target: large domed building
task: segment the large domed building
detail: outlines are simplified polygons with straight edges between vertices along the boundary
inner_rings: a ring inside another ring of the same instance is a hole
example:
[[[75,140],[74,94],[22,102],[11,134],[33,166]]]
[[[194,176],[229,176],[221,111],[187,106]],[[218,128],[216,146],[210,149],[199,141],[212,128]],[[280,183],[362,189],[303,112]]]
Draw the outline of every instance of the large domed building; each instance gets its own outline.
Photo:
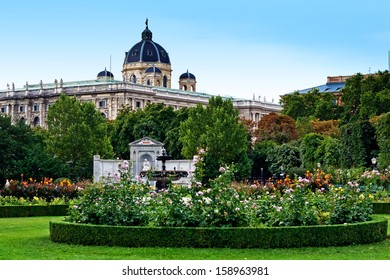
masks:
[[[148,27],[148,20],[146,20],[146,27],[141,36],[142,40],[133,46],[125,55],[122,72],[123,80],[127,82],[143,84],[168,88],[171,88],[171,76],[172,72],[170,59],[167,51],[159,44],[153,41],[151,32]]]
[[[52,83],[45,83],[41,81],[37,84],[31,84],[27,83],[23,86],[18,88],[12,83],[7,85],[7,89],[0,90],[0,114],[10,116],[14,123],[22,119],[28,125],[46,127],[46,119],[49,108],[61,94],[75,96],[80,100],[93,102],[102,115],[108,119],[114,120],[123,106],[127,106],[134,110],[145,108],[149,103],[163,103],[176,109],[187,107],[194,107],[199,104],[207,105],[209,99],[212,95],[195,91],[197,82],[195,75],[187,71],[179,76],[179,89],[172,89],[171,85],[172,77],[171,61],[168,53],[161,45],[153,41],[153,37],[146,19],[146,26],[141,35],[141,40],[130,48],[125,54],[122,70],[122,80],[115,80],[114,74],[106,69],[98,73],[95,79],[69,82],[57,79]],[[255,99],[251,100],[238,98],[230,98],[241,117],[256,121],[260,120],[262,116],[271,112],[278,112],[282,109],[280,105]]]

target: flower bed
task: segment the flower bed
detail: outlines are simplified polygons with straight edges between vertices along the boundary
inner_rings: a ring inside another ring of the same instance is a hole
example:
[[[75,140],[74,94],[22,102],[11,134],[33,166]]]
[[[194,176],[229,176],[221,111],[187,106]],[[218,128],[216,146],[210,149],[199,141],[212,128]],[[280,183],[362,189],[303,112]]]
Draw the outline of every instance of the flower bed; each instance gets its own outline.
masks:
[[[261,185],[232,184],[233,172],[231,168],[223,168],[220,176],[204,185],[200,182],[193,182],[187,186],[171,185],[167,188],[156,192],[152,186],[136,180],[124,169],[119,180],[93,185],[85,188],[82,195],[72,203],[66,221],[71,223],[52,223],[50,227],[52,241],[84,244],[130,246],[209,247],[260,248],[279,247],[332,246],[376,242],[385,239],[387,232],[387,220],[371,221],[373,195],[368,190],[362,190],[354,184],[335,187],[329,182],[330,177],[319,169],[314,175],[308,171],[306,177],[295,180],[288,178],[274,184]]]
[[[47,202],[51,202],[58,198],[62,198],[66,200],[69,200],[77,197],[83,189],[85,182],[80,182],[76,184],[72,184],[68,179],[58,179],[54,183],[52,179],[46,178],[39,182],[31,178],[28,180],[22,180],[21,182],[12,180],[6,183],[5,187],[2,189],[0,189],[0,197],[11,197],[22,198],[28,200],[32,200],[36,197],[43,199]]]
[[[90,187],[86,187],[81,197],[75,201],[70,211],[69,221],[79,223],[124,226],[186,227],[240,227],[283,226],[324,225],[350,223],[369,221],[372,213],[372,201],[374,197],[370,193],[362,191],[357,187],[348,185],[336,188],[331,185],[320,183],[314,190],[309,180],[303,179],[293,183],[289,182],[279,186],[269,185],[241,185],[233,187],[231,183],[232,172],[225,172],[206,186],[196,182],[187,186],[170,186],[168,190],[157,192],[150,186],[136,182],[132,178],[123,176],[119,182],[94,185]]]
[[[64,222],[50,222],[50,237],[52,241],[73,244],[136,247],[200,247],[209,248],[213,247],[246,248],[273,248],[341,246],[370,243],[383,241],[387,235],[387,219],[374,219],[373,221],[351,224],[320,226],[286,227],[240,228],[206,228],[200,227],[196,228],[186,227],[134,227],[80,224]]]

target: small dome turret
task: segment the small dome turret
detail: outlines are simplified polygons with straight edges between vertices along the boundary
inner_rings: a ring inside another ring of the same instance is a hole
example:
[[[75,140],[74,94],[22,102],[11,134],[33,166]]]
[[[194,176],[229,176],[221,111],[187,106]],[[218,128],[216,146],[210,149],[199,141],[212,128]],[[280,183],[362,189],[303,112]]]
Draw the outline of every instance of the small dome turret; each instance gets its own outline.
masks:
[[[191,91],[195,92],[196,90],[196,79],[195,75],[191,73],[187,70],[188,71],[179,76],[179,88],[180,90]]]
[[[195,74],[194,76],[193,74],[188,72],[188,69],[187,72],[182,74],[180,77],[180,79],[192,79],[196,80]]]
[[[109,71],[106,70],[106,67],[105,70],[98,73],[97,78],[97,80],[112,80],[114,79],[114,75]]]

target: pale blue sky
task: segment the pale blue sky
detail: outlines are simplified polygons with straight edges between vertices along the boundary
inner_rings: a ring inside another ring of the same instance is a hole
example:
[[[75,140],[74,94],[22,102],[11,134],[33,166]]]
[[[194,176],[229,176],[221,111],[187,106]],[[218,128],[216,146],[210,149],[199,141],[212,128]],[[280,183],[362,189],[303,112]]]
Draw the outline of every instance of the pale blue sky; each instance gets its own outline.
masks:
[[[16,87],[22,87],[27,81],[32,84],[57,80],[72,81],[94,79],[100,70],[109,69],[111,56],[111,69],[116,79],[121,80],[121,70],[125,54],[133,45],[141,40],[141,33],[145,27],[145,18],[149,17],[149,28],[153,33],[153,40],[163,46],[170,55],[173,72],[172,88],[178,88],[178,77],[188,70],[196,76],[198,91],[225,96],[251,98],[255,95],[277,100],[278,95],[323,84],[328,76],[374,72],[389,68],[388,52],[390,48],[390,1],[386,0],[346,0],[289,1],[275,0],[270,1],[252,0],[226,1],[220,0],[173,1],[77,0],[58,1],[40,0],[30,1],[14,0],[1,3],[0,18],[1,33],[0,50],[0,89],[6,89],[6,84],[14,82]]]

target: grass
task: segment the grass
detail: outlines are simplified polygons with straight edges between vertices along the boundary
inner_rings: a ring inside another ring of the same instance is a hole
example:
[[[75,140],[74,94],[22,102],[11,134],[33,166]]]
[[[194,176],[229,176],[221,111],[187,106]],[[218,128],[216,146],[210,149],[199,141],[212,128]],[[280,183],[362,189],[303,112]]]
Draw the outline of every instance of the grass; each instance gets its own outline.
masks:
[[[226,248],[216,249],[172,248],[133,248],[98,246],[86,246],[62,244],[51,242],[49,235],[48,221],[60,221],[63,217],[32,217],[30,218],[6,218],[0,219],[0,260],[7,260],[247,260],[361,260],[390,260],[390,238],[382,242],[371,244],[337,247],[315,248],[310,247],[304,248],[280,249],[230,249]],[[378,215],[389,219],[388,234],[390,236],[390,215]]]

